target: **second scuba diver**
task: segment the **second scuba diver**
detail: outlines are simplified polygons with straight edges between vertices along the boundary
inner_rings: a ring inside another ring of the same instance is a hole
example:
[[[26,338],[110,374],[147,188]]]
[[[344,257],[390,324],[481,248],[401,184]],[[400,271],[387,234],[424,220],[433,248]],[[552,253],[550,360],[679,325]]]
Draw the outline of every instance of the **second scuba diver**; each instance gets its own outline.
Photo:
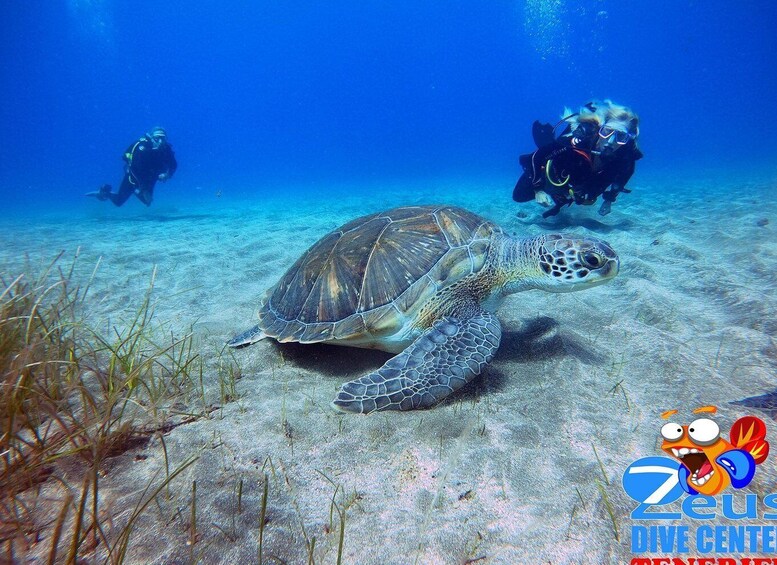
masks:
[[[630,192],[625,186],[635,171],[635,162],[644,156],[637,145],[640,118],[627,107],[606,100],[589,102],[576,113],[565,110],[565,117],[555,127],[535,120],[532,131],[537,150],[529,154],[521,155],[520,163],[524,171],[514,188],[513,199],[517,202],[536,201],[548,209],[542,214],[544,218],[558,214],[563,207],[573,204],[592,205],[600,195],[604,199],[598,213],[603,216],[610,213],[612,204],[621,192]]]
[[[151,206],[154,188],[157,181],[165,181],[172,177],[177,168],[177,163],[172,147],[168,141],[166,131],[160,127],[154,127],[151,132],[141,137],[127,148],[122,157],[125,162],[125,173],[118,191],[114,193],[108,184],[102,186],[99,191],[87,193],[86,196],[94,197],[101,201],[109,200],[116,206],[122,206],[134,193],[145,206]]]

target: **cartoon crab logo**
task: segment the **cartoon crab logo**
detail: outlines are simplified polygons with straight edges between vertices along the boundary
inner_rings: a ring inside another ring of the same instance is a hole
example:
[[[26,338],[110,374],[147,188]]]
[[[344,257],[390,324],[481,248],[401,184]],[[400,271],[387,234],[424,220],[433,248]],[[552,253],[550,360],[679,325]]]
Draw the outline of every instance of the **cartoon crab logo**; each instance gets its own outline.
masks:
[[[756,466],[765,460],[769,452],[769,444],[765,439],[766,427],[763,421],[753,416],[745,416],[734,422],[730,432],[730,442],[721,437],[719,425],[707,417],[698,418],[685,427],[676,423],[665,423],[660,430],[663,438],[662,450],[681,463],[678,471],[680,486],[690,495],[702,494],[712,496],[724,490],[730,485],[736,488],[742,488],[751,482],[755,473]],[[694,410],[693,414],[718,412],[715,406],[706,406]],[[662,418],[667,419],[678,412],[675,409],[662,414]]]

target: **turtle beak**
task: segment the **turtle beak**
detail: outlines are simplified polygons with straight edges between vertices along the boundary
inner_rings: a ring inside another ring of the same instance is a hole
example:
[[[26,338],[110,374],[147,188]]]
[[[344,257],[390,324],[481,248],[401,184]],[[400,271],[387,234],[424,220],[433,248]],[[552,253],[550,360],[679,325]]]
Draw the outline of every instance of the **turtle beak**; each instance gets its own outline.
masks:
[[[602,255],[605,260],[605,264],[601,268],[600,273],[603,279],[608,280],[618,274],[620,266],[619,261],[619,257],[612,247],[606,242],[599,240],[598,242],[598,246]]]
[[[619,272],[619,259],[616,255],[614,258],[609,258],[602,270],[602,274],[603,278],[608,279],[616,276]]]

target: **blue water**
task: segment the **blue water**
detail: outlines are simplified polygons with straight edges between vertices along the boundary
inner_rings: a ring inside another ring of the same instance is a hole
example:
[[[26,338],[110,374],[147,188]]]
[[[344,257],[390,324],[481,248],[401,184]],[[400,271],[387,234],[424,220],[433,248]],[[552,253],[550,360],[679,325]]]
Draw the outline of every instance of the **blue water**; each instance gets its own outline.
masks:
[[[715,404],[730,423],[737,414],[733,399],[758,412],[775,387],[777,164],[777,3],[766,0],[590,0],[398,0],[280,1],[258,0],[0,0],[0,284],[42,271],[62,249],[61,269],[77,260],[73,280],[90,290],[84,319],[110,340],[136,315],[154,272],[154,309],[163,340],[192,331],[207,372],[200,380],[203,407],[223,403],[217,414],[167,433],[163,459],[157,442],[110,465],[99,486],[105,536],[112,538],[166,464],[200,453],[201,459],[136,523],[127,562],[256,562],[262,460],[272,468],[265,552],[303,563],[317,538],[318,562],[334,562],[337,534],[330,526],[337,501],[350,497],[344,562],[476,562],[511,563],[627,562],[631,505],[618,479],[637,456],[656,454],[661,411]],[[508,299],[500,315],[504,327],[501,351],[473,390],[427,413],[335,420],[326,407],[341,384],[379,367],[387,357],[298,346],[282,349],[268,342],[234,353],[241,372],[237,402],[226,402],[222,380],[225,341],[254,324],[261,296],[313,242],[346,220],[381,207],[426,202],[463,204],[520,238],[543,231],[576,231],[606,238],[620,254],[623,270],[614,283],[574,295],[533,294]],[[520,155],[532,150],[531,125],[535,119],[553,122],[591,98],[611,98],[640,114],[642,159],[629,186],[606,218],[581,205],[544,221],[538,204],[511,201]],[[105,183],[120,184],[124,148],[155,125],[165,126],[178,157],[179,171],[169,183],[158,185],[150,210],[133,198],[122,209],[83,196]],[[775,492],[775,466],[770,459],[747,496]],[[186,526],[189,480],[197,480],[199,528]],[[42,517],[61,515],[55,488],[33,505]],[[69,458],[55,460],[55,479],[83,484]],[[245,477],[245,511],[232,511],[231,497]],[[41,560],[48,556],[49,528],[30,551]],[[179,412],[177,400],[153,415]],[[203,537],[196,546],[186,545],[196,531]],[[181,413],[199,411],[199,397]],[[103,542],[89,560],[103,559]],[[614,540],[610,520],[625,537]]]
[[[77,211],[93,205],[81,195],[108,181],[116,187],[121,177],[121,154],[127,144],[156,124],[166,127],[181,165],[175,180],[157,190],[157,201],[180,204],[216,191],[258,199],[282,189],[294,197],[327,198],[328,187],[341,183],[369,193],[385,183],[441,178],[483,179],[504,184],[505,206],[514,206],[509,194],[519,172],[516,156],[531,149],[530,124],[535,119],[555,121],[565,105],[575,107],[591,98],[609,98],[632,107],[642,119],[640,144],[646,156],[635,176],[665,175],[667,191],[678,176],[711,173],[734,177],[775,169],[777,158],[777,39],[777,3],[678,0],[674,2],[449,1],[405,2],[127,2],[90,0],[4,2],[0,70],[0,196],[7,214],[51,208]]]

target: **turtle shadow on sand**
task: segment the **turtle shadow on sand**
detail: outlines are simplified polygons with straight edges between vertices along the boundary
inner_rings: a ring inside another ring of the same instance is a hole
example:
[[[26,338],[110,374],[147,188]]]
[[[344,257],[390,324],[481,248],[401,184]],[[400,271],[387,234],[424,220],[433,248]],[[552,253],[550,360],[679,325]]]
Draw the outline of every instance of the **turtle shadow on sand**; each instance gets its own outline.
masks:
[[[508,361],[521,363],[541,361],[570,356],[574,357],[587,364],[602,364],[607,357],[594,350],[591,344],[573,333],[560,331],[560,325],[553,317],[539,316],[525,321],[520,329],[503,328],[500,347],[493,362],[486,368],[482,374],[468,383],[454,395],[443,401],[442,404],[465,400],[474,400],[488,393],[501,391],[510,386],[509,381],[515,377],[500,370],[500,361]]]
[[[483,394],[484,390],[501,391],[509,384],[510,376],[499,369],[499,360],[523,363],[548,360],[561,357],[572,356],[587,364],[601,364],[607,357],[593,349],[593,345],[573,333],[560,330],[560,325],[553,317],[539,316],[525,321],[519,329],[503,328],[501,344],[496,357],[496,363],[492,364],[443,404],[458,400],[474,398]],[[278,349],[286,360],[295,366],[335,378],[354,378],[375,370],[395,355],[379,350],[337,346],[318,343],[312,344],[282,343],[273,342],[273,346]]]
[[[336,346],[318,343],[314,344],[282,343],[272,342],[273,346],[282,352],[283,357],[294,366],[335,378],[355,378],[374,371],[395,355],[381,350]],[[511,378],[493,365],[488,365],[481,374],[465,385],[457,392],[441,402],[440,406],[464,400],[472,400],[481,396],[489,391],[502,391]]]
[[[272,342],[273,346],[280,351],[285,359],[295,366],[328,376],[342,378],[356,377],[374,370],[382,365],[394,355],[380,350],[330,345],[323,343],[303,344],[291,342],[283,343]]]
[[[507,360],[519,362],[541,361],[561,357],[572,356],[587,364],[600,364],[606,361],[606,357],[594,349],[593,344],[573,333],[562,330],[560,324],[554,318],[547,316],[538,317],[524,321],[523,326],[517,330],[507,327],[503,329],[501,344],[495,360]]]

